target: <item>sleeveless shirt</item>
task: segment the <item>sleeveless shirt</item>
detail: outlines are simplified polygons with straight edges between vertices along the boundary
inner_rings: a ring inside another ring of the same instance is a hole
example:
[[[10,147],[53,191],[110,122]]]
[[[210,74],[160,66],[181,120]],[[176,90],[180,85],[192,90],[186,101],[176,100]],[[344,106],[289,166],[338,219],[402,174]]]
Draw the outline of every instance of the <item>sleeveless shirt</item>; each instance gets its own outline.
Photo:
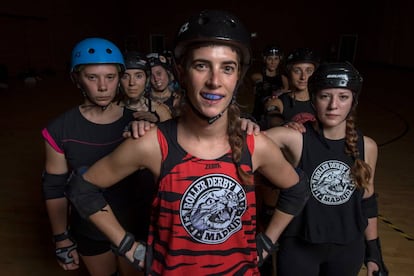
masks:
[[[259,275],[256,260],[257,256],[255,239],[256,225],[256,207],[254,185],[242,185],[230,152],[219,158],[212,160],[200,159],[188,153],[177,143],[177,121],[173,119],[159,124],[158,137],[163,159],[159,181],[159,190],[154,202],[148,243],[147,266],[149,275]],[[254,140],[253,136],[247,136],[247,145],[243,148],[241,166],[251,174],[251,155],[254,149]]]
[[[284,237],[293,236],[303,239],[312,243],[327,243],[346,244],[359,238],[363,235],[368,222],[368,218],[363,213],[361,206],[363,190],[357,189],[352,180],[350,174],[350,170],[354,163],[354,159],[344,152],[345,146],[345,139],[335,140],[330,140],[317,133],[310,123],[305,123],[306,131],[303,135],[303,148],[299,167],[304,170],[309,177],[309,187],[311,191],[311,196],[300,215],[294,218],[283,234]],[[364,155],[363,135],[358,131],[358,149],[362,158]]]
[[[307,121],[315,121],[315,112],[313,108],[310,100],[306,101],[298,101],[293,99],[290,95],[290,93],[285,93],[278,97],[283,102],[283,110],[282,114],[285,121],[292,121],[301,123],[305,123]]]

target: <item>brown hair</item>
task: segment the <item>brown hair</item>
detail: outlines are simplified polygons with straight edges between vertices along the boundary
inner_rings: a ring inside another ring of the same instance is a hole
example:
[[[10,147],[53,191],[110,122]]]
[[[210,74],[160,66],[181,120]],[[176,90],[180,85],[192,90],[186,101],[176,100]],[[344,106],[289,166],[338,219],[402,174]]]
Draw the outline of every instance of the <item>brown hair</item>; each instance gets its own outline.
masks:
[[[236,91],[234,91],[233,99],[228,108],[228,123],[227,132],[229,139],[229,143],[231,147],[232,153],[232,158],[237,167],[237,172],[242,182],[247,185],[253,185],[253,179],[252,175],[242,169],[241,164],[241,160],[242,156],[243,148],[245,144],[245,137],[244,133],[241,128],[240,114],[240,110],[235,100],[235,96],[237,92],[238,84],[236,87]],[[191,59],[190,58],[193,51],[195,49],[206,46],[218,45],[217,43],[209,42],[201,42],[191,44],[186,48],[185,53],[176,63],[179,64],[187,71],[189,68]],[[223,45],[231,47],[236,52],[238,56],[239,67],[239,82],[243,81],[240,79],[241,69],[241,51],[233,46],[225,44],[218,44]],[[185,90],[185,85],[180,78],[180,84],[184,86]]]
[[[357,147],[358,135],[356,128],[355,120],[356,116],[356,105],[353,105],[351,109],[350,113],[346,121],[345,153],[353,157],[355,161],[353,166],[351,169],[351,175],[355,183],[356,187],[360,189],[364,189],[368,186],[370,178],[372,173],[372,168],[362,159],[365,157],[360,158],[360,153]]]

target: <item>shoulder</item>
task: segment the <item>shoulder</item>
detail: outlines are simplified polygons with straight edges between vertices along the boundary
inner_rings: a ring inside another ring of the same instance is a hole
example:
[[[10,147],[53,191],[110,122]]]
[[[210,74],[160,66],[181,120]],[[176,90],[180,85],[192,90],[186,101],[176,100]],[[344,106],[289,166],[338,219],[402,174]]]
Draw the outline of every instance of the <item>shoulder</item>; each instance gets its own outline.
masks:
[[[291,146],[303,140],[303,135],[300,131],[287,127],[281,126],[277,126],[279,127],[274,127],[269,129],[264,132],[273,142],[279,145],[279,147],[287,146]]]
[[[56,129],[54,130],[61,128],[66,127],[69,125],[67,124],[72,124],[78,122],[81,117],[81,114],[79,110],[79,107],[75,107],[59,115],[50,121],[47,126],[47,129],[51,130],[52,129]]]
[[[257,72],[255,74],[254,72],[251,76],[251,79],[254,83],[258,81],[262,81],[263,79],[263,75],[261,73]]]

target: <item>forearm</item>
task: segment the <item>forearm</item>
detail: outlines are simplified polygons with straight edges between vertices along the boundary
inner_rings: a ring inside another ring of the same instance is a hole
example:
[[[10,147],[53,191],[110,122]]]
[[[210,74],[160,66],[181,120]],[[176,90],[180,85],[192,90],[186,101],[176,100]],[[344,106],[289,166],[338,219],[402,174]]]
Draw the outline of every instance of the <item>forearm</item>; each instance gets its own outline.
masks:
[[[68,224],[67,219],[68,221],[68,202],[66,198],[55,198],[57,199],[52,199],[46,200],[46,207],[50,222],[52,230],[52,234],[56,235],[64,232],[67,230]]]
[[[365,233],[365,239],[368,240],[372,240],[378,238],[377,222],[377,218],[375,217],[368,219],[368,225],[365,230],[364,235]]]
[[[294,217],[293,215],[286,213],[276,209],[268,226],[265,232],[266,235],[271,239],[273,243],[276,243],[282,233],[286,227],[291,221]]]
[[[108,237],[114,245],[119,245],[124,236],[126,232],[120,224],[116,218],[112,210],[108,204],[99,211],[93,214],[89,217],[90,221],[104,234]]]

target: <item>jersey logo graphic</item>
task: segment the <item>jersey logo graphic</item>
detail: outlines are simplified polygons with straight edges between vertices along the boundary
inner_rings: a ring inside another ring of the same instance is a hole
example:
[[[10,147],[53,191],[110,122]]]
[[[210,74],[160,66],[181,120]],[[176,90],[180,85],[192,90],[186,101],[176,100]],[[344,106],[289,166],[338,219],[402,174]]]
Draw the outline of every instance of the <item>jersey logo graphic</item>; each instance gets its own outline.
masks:
[[[191,184],[183,195],[180,206],[180,216],[182,224],[190,236],[199,242],[207,244],[218,244],[224,242],[234,233],[240,230],[242,225],[241,217],[246,210],[247,204],[246,194],[242,186],[234,179],[226,175],[218,174],[210,174],[199,178]]]
[[[315,121],[315,116],[313,114],[305,112],[301,112],[303,113],[299,113],[293,116],[290,121],[299,122],[297,123],[302,123],[302,124],[308,121]]]
[[[315,169],[310,179],[310,186],[312,194],[317,200],[323,204],[330,205],[339,205],[348,201],[352,195],[355,189],[355,186],[350,176],[350,168],[347,164],[337,160],[330,160],[322,163]]]

